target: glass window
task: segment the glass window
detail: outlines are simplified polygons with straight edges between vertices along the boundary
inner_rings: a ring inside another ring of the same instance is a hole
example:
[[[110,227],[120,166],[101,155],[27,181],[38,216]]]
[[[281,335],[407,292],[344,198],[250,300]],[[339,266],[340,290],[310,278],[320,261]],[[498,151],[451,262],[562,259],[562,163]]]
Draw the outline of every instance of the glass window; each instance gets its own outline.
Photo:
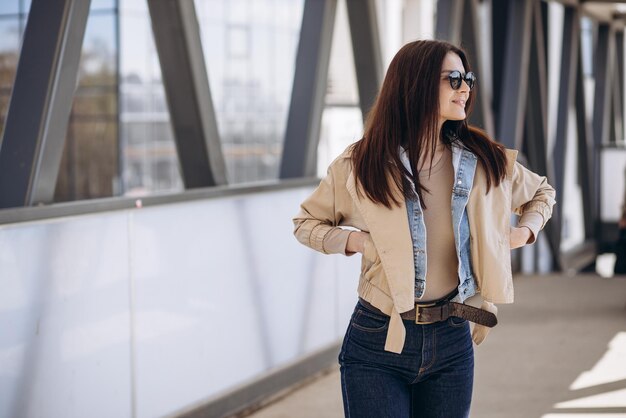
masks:
[[[116,8],[117,4],[117,0],[91,0],[90,11],[90,12],[97,11],[112,11]]]
[[[317,152],[317,173],[320,177],[325,175],[329,164],[349,145],[360,138],[363,128],[352,48],[346,5],[344,1],[339,1],[337,9],[334,32],[332,43],[325,103],[326,107],[323,112],[320,133],[320,140]]]
[[[19,58],[20,39],[19,26],[19,18],[17,17],[0,17],[0,136],[3,133],[8,110],[8,106],[15,78],[17,66]]]
[[[11,53],[16,55],[20,47],[20,40],[21,36],[19,24],[19,19],[16,15],[15,17],[0,17],[0,54],[4,54]]]
[[[118,174],[117,141],[117,124],[115,120],[97,119],[85,120],[79,117],[71,117],[55,193],[55,201],[69,201],[113,196],[115,184]]]
[[[19,13],[20,11],[20,1],[18,0],[4,0],[0,1],[0,15],[14,15]]]
[[[295,67],[295,60],[303,8],[304,0],[195,0],[201,33],[203,48],[229,182],[238,183],[277,179]]]
[[[64,151],[55,193],[55,201],[78,200],[113,196],[120,193],[118,125],[117,48],[116,36],[117,26],[117,15],[113,11],[90,14],[87,23],[78,72],[78,87],[74,96]]]
[[[593,51],[594,29],[594,25],[592,20],[586,16],[581,18],[581,31],[580,31],[582,66],[584,75],[588,77],[593,77]]]
[[[117,81],[117,54],[116,33],[117,17],[112,13],[108,14],[102,14],[90,15],[87,25],[83,44],[83,48],[79,70],[79,86],[90,86],[116,85]]]
[[[120,62],[121,126],[122,180],[122,190],[125,195],[134,196],[144,195],[156,192],[184,190],[178,167],[178,160],[169,117],[158,57],[154,43],[149,12],[144,2],[125,0],[120,3],[120,29],[121,41]]]

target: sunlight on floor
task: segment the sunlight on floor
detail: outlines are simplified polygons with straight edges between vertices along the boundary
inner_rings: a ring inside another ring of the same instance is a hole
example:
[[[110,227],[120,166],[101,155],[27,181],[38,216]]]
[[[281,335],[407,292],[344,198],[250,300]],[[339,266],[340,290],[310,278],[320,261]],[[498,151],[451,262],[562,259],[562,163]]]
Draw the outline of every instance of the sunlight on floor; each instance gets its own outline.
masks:
[[[607,352],[604,355],[594,366],[591,370],[583,372],[570,386],[570,390],[576,390],[593,386],[617,381],[626,379],[626,332],[619,332],[609,343]]]
[[[608,349],[599,361],[595,364],[591,370],[582,372],[569,388],[573,391],[589,388],[614,382],[618,382],[626,379],[626,332],[618,332],[608,345]],[[554,409],[595,408],[619,408],[626,407],[626,388],[561,402],[554,405]],[[566,413],[552,413],[543,415],[542,418],[626,418],[626,413],[576,413],[568,412]]]

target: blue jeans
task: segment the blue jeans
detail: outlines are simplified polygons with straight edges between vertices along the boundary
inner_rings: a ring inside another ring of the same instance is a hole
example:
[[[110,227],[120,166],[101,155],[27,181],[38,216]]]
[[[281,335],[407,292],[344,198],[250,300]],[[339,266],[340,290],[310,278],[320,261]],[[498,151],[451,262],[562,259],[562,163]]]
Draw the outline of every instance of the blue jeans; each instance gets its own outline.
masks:
[[[468,321],[455,317],[437,323],[421,325],[405,319],[406,341],[401,354],[383,351],[390,317],[372,311],[357,303],[345,336],[339,358],[345,418],[463,418],[469,416],[473,384],[474,354]]]

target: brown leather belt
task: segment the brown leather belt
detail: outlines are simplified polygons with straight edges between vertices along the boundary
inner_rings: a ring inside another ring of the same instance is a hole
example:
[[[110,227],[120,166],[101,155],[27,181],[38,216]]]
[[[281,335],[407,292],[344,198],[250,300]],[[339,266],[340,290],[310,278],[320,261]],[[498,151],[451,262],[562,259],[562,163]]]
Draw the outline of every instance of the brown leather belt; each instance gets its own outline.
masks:
[[[415,304],[415,307],[411,310],[400,314],[402,319],[414,321],[417,324],[428,324],[446,320],[450,317],[459,317],[475,323],[489,327],[494,327],[497,323],[497,316],[491,312],[485,310],[461,303],[451,302],[447,299],[427,304]],[[359,302],[368,309],[379,314],[387,315],[360,297]]]

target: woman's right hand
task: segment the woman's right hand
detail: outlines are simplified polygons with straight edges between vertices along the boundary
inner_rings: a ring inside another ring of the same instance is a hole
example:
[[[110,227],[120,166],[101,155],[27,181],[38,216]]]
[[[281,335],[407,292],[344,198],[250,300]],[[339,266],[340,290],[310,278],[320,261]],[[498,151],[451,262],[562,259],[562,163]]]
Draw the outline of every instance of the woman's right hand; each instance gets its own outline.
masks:
[[[367,237],[368,233],[360,231],[352,231],[349,236],[347,241],[346,250],[353,253],[357,252],[362,254],[364,250],[364,244]]]

